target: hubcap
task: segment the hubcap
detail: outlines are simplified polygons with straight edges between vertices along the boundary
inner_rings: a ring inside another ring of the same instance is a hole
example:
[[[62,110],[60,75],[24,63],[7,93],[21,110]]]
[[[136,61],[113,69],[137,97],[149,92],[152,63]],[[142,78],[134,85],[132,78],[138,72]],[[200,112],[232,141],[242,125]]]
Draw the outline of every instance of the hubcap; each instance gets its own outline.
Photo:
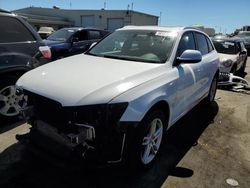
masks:
[[[0,114],[4,115],[5,116],[15,116],[19,114],[22,108],[26,107],[27,105],[27,96],[26,96],[19,90],[15,86],[11,85],[13,86],[8,86],[0,90]]]
[[[160,147],[160,145],[162,140],[163,130],[163,124],[161,120],[162,119],[156,118],[150,123],[150,127],[148,131],[146,136],[143,138],[142,145],[141,160],[143,164],[149,164],[155,157]]]
[[[212,82],[210,93],[210,101],[211,103],[214,99],[216,91],[217,84],[216,83],[217,81],[215,77]]]

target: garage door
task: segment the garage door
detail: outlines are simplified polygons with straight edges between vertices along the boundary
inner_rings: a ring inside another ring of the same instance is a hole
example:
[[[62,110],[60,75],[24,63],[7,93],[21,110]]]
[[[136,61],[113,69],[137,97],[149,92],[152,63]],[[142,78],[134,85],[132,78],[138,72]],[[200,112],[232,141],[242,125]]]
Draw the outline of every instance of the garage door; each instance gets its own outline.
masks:
[[[109,18],[108,21],[108,29],[109,31],[113,31],[124,26],[124,19],[122,18]]]
[[[95,27],[95,16],[91,16],[93,15],[89,16],[81,16],[81,23],[82,27]]]

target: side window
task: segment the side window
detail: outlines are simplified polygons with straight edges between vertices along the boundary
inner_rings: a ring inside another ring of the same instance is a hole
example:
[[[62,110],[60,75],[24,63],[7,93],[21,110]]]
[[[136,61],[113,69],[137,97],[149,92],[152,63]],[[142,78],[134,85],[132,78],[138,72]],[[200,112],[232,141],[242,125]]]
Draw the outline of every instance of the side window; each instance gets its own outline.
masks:
[[[245,49],[245,46],[243,42],[240,42],[241,48],[242,50]]]
[[[177,56],[180,56],[184,51],[188,49],[192,49],[195,50],[195,43],[193,34],[190,32],[186,33],[184,33],[180,41],[177,53]]]
[[[207,41],[208,47],[209,52],[213,51],[214,49],[212,44],[210,40],[206,37]]]
[[[1,33],[0,38],[0,43],[20,42],[31,41],[35,41],[34,37],[33,36],[29,30],[17,19],[15,18],[9,17],[3,16],[5,17],[0,16],[0,29]]]
[[[236,50],[237,48],[237,53],[241,52],[242,50],[242,48],[240,42],[237,42],[237,46]]]
[[[81,41],[88,40],[88,35],[87,31],[83,30],[78,32],[74,35],[74,38],[77,38],[78,41]]]
[[[197,43],[198,47],[198,50],[202,53],[200,54],[205,55],[209,53],[208,46],[206,38],[203,34],[197,33],[195,33]]]
[[[87,31],[89,32],[89,38],[88,36],[89,40],[100,39],[101,37],[100,32],[98,31],[91,30]]]

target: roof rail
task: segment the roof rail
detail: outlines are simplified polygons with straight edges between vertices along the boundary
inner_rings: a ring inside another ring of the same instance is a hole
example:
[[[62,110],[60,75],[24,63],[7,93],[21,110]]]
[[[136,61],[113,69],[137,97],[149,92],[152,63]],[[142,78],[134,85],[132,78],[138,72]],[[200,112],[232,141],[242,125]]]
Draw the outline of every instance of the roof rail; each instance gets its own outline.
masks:
[[[195,27],[192,27],[190,26],[188,27],[184,27],[184,29],[196,29],[199,30]]]

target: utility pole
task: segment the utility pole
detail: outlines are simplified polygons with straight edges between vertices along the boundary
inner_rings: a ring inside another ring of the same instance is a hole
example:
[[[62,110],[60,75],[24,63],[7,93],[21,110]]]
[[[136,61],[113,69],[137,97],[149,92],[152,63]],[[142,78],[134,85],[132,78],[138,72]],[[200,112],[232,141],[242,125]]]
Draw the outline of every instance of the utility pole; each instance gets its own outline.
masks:
[[[159,26],[161,26],[162,18],[162,12],[160,12],[159,21]]]
[[[106,8],[106,1],[104,1],[104,11]]]

